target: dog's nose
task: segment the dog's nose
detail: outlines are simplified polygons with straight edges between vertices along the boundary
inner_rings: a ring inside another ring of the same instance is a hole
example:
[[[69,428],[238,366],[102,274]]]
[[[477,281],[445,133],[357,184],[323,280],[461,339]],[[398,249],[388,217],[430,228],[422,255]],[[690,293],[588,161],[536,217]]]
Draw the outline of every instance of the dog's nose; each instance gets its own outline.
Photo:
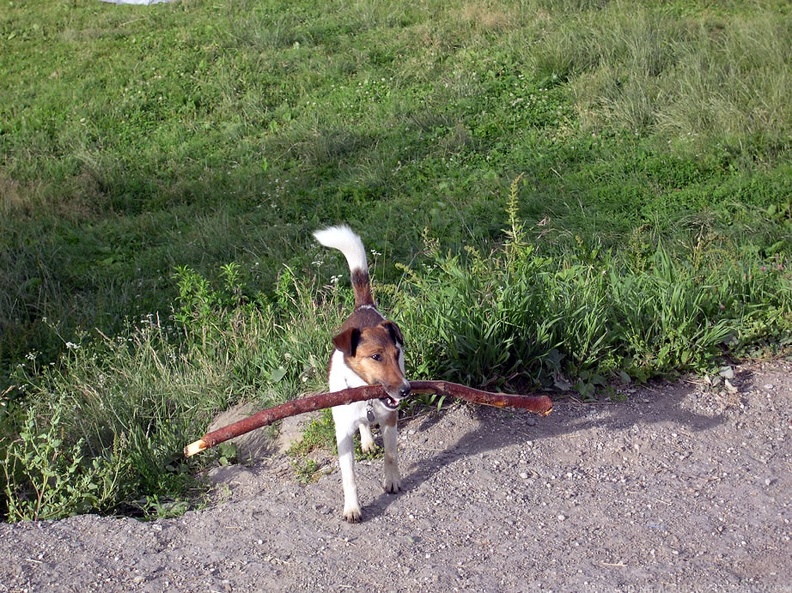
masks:
[[[400,388],[398,393],[399,393],[400,398],[404,398],[408,396],[409,395],[411,391],[411,387],[409,383],[407,383]]]

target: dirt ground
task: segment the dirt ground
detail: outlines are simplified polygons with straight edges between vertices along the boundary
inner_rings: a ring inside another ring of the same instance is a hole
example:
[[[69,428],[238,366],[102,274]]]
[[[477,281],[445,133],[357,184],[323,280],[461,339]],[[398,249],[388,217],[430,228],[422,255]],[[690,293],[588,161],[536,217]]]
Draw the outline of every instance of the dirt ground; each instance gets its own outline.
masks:
[[[586,404],[562,398],[549,418],[459,405],[445,412],[408,419],[401,426],[400,445],[404,492],[387,496],[380,487],[381,460],[358,463],[358,481],[365,521],[355,525],[343,523],[340,476],[333,462],[319,480],[306,486],[298,483],[287,459],[275,452],[250,467],[233,466],[214,472],[215,502],[178,518],[141,522],[128,518],[75,517],[60,521],[0,525],[0,592],[119,591],[161,592],[264,591],[559,591],[792,591],[792,372],[790,361],[777,361],[734,368],[733,389],[690,379],[628,391],[626,403]]]

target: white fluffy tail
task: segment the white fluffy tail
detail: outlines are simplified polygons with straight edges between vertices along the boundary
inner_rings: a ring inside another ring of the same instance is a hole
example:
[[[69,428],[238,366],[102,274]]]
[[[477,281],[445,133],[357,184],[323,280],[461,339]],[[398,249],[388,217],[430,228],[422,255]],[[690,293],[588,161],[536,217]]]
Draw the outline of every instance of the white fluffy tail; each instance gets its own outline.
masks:
[[[364,246],[359,236],[352,231],[347,225],[341,225],[328,228],[314,232],[313,235],[319,243],[327,247],[337,249],[343,253],[349,265],[350,271],[360,270],[364,271],[368,271],[366,254]]]

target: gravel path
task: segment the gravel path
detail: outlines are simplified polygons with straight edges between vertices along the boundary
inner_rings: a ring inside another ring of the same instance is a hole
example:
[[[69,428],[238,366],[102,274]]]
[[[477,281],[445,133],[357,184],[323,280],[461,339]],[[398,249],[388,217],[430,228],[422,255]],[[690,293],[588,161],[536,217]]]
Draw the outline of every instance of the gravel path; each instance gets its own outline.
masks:
[[[358,481],[365,522],[355,525],[342,522],[340,476],[333,463],[317,483],[298,485],[284,457],[273,455],[250,468],[236,466],[215,471],[216,501],[206,509],[189,512],[181,517],[144,523],[131,519],[82,516],[54,522],[0,524],[0,592],[119,591],[163,592],[258,591],[572,591],[792,591],[792,426],[792,363],[778,361],[735,368],[735,393],[688,380],[633,390],[625,403],[585,405],[563,399],[549,418],[464,406],[408,420],[401,426],[400,447],[405,490],[397,495],[385,495],[380,486],[381,460],[359,463]]]

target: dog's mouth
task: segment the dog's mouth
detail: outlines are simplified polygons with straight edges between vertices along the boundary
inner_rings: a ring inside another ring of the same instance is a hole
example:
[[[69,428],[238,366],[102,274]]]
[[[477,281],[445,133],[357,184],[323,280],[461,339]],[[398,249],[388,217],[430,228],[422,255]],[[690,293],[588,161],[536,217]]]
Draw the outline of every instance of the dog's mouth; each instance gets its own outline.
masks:
[[[400,400],[397,400],[389,396],[384,398],[380,398],[380,402],[386,407],[391,410],[395,410],[399,408],[400,404]]]
[[[397,387],[388,387],[383,385],[385,392],[385,397],[380,398],[380,402],[387,408],[390,410],[394,410],[398,409],[402,400],[410,395],[410,391],[411,391],[409,383],[405,382]]]

